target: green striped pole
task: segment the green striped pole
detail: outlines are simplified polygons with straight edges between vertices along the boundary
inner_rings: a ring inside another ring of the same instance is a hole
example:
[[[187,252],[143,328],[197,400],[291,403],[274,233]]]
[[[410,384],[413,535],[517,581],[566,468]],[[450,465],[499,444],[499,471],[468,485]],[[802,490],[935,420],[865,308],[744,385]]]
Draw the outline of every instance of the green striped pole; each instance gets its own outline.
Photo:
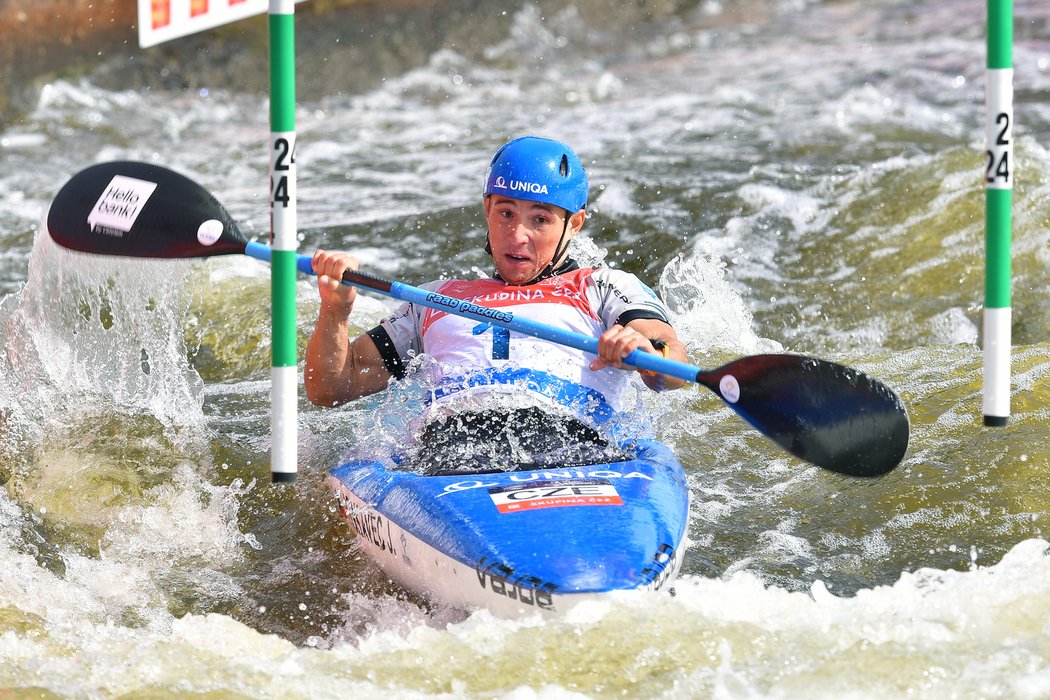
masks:
[[[986,271],[983,325],[984,355],[983,413],[985,426],[1006,426],[1010,412],[1011,294],[1011,217],[1013,170],[1013,72],[1012,61],[1013,25],[1012,0],[988,0],[987,72],[986,79]]]
[[[271,473],[273,482],[291,482],[297,478],[297,413],[296,264],[297,246],[295,144],[295,47],[294,0],[270,0],[269,19],[271,84],[270,101],[271,140],[270,167],[272,274],[271,290],[272,306],[271,419]]]

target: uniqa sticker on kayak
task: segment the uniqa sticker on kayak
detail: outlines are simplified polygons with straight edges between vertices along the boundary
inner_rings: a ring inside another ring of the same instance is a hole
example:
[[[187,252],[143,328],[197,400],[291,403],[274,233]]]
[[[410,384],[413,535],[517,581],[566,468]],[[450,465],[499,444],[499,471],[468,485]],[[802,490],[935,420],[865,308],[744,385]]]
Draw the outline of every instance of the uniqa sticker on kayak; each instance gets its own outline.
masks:
[[[638,478],[653,481],[653,476],[640,472],[633,472],[623,473],[612,470],[601,470],[585,471],[577,469],[541,473],[533,472],[514,473],[507,475],[510,481],[532,485],[540,481],[567,479],[615,479],[619,478],[628,479]],[[446,485],[441,492],[434,497],[439,498],[454,493],[480,488],[499,487],[499,483],[491,481],[485,482],[478,480],[459,481]]]

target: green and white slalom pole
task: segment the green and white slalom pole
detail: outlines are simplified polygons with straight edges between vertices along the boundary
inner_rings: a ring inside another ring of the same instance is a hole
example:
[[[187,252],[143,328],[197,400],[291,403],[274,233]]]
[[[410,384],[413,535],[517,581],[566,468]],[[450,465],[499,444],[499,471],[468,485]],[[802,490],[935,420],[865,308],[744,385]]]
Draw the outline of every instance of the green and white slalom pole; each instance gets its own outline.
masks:
[[[270,0],[269,9],[270,63],[271,75],[270,110],[271,132],[270,171],[271,244],[273,250],[271,286],[272,311],[271,416],[271,473],[273,482],[291,482],[297,478],[297,405],[298,395],[296,319],[297,195],[295,161],[295,49],[294,0]]]
[[[985,426],[1006,426],[1010,412],[1011,310],[1011,220],[1013,169],[1013,72],[1012,61],[1013,23],[1012,0],[988,0],[988,17],[986,95],[986,269],[983,325],[984,361],[983,412]]]

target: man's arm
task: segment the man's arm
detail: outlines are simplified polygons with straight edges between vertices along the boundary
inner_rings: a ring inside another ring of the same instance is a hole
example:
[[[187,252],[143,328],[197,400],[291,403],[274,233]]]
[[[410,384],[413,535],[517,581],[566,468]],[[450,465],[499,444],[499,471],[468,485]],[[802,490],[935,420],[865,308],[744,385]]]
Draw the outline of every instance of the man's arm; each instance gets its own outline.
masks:
[[[688,362],[687,347],[678,339],[674,328],[665,322],[654,319],[637,319],[628,323],[628,327],[632,328],[650,340],[649,350],[656,351],[651,341],[661,341],[667,349],[666,357],[681,362]],[[642,378],[647,387],[656,391],[661,391],[677,389],[686,384],[685,380],[667,375],[643,373]]]
[[[651,352],[659,352],[654,347],[651,341],[660,341],[667,347],[667,358],[683,362],[687,362],[687,349],[678,339],[673,327],[661,320],[648,318],[640,318],[628,322],[625,326],[613,325],[599,337],[599,355],[591,364],[590,369],[596,370],[611,366],[628,370],[628,366],[622,363],[622,359],[636,349]],[[684,379],[660,374],[642,373],[643,382],[649,388],[656,391],[662,391],[680,388],[686,383]]]
[[[351,342],[347,335],[347,324],[342,324],[341,338],[337,329],[334,334],[323,328],[320,319],[307,348],[304,376],[304,384],[307,398],[314,404],[333,407],[386,389],[391,377],[372,338],[367,334],[362,334]]]
[[[342,273],[348,269],[357,270],[357,259],[345,253],[332,253],[317,250],[313,258],[313,267],[318,276],[318,286],[321,302],[317,323],[307,348],[304,381],[306,396],[314,405],[335,406],[385,389],[391,377],[371,336],[363,334],[351,342],[349,338],[349,316],[356,298],[356,290],[341,283]]]

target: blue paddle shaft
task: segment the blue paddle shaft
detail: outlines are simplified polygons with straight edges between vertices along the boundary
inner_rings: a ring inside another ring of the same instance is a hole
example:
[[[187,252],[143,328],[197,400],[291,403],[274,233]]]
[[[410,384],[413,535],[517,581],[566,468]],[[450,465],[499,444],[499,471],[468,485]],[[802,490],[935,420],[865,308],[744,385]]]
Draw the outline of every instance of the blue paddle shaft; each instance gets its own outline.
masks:
[[[528,319],[515,317],[513,312],[494,309],[426,290],[399,282],[391,282],[358,272],[348,272],[342,282],[361,288],[378,292],[396,299],[479,321],[583,351],[594,355],[598,355],[598,340],[592,337],[554,327]],[[697,383],[703,370],[658,354],[636,349],[623,359],[623,363],[645,370],[653,371]],[[262,261],[271,262],[271,248],[258,242],[247,242],[245,254]],[[303,273],[316,276],[309,256],[297,255],[297,269]]]

